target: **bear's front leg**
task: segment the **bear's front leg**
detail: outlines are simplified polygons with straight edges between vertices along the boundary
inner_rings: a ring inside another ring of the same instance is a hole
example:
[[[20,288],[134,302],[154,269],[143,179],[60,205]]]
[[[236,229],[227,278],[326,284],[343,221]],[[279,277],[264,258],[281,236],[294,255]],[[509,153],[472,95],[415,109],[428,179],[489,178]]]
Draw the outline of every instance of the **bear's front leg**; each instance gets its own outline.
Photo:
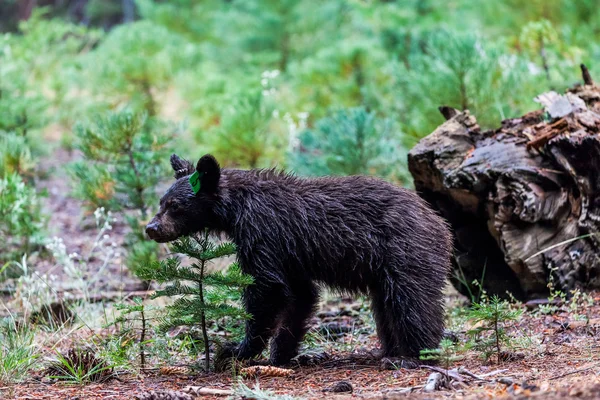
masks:
[[[319,298],[318,293],[318,288],[311,282],[297,283],[292,288],[293,296],[287,307],[282,314],[281,325],[278,331],[271,341],[270,350],[270,362],[272,365],[279,366],[288,364],[292,358],[298,354],[299,345],[309,328],[308,321],[314,311]]]
[[[229,359],[246,360],[251,359],[259,355],[265,348],[270,338],[277,327],[282,312],[287,306],[288,302],[281,285],[265,283],[259,277],[255,277],[255,283],[244,290],[244,302],[246,311],[251,315],[250,319],[246,322],[246,328],[245,337],[239,345],[229,344],[222,347],[217,354],[215,358],[215,365],[223,365]]]

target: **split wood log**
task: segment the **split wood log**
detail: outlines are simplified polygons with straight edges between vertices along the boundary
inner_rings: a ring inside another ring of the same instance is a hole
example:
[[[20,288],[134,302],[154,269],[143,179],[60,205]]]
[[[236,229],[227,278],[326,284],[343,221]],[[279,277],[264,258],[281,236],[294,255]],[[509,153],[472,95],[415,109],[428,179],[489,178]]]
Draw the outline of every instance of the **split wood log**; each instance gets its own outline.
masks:
[[[568,291],[577,288],[600,288],[600,87],[594,84],[587,68],[581,66],[585,83],[567,91],[564,96],[551,91],[536,98],[545,108],[520,117],[503,121],[501,127],[495,130],[482,131],[468,109],[462,112],[446,107],[439,107],[447,121],[422,140],[409,152],[408,163],[417,191],[451,223],[455,236],[455,252],[453,285],[465,295],[473,294],[472,281],[478,280],[488,293],[506,297],[507,291],[521,300],[547,295],[550,276],[558,289]]]

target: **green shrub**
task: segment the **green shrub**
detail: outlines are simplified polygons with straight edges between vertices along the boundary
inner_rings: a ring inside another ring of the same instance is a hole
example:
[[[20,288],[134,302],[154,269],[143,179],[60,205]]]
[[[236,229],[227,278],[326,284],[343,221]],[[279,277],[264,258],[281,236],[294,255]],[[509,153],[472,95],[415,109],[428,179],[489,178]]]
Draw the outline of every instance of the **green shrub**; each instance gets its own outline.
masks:
[[[133,338],[133,343],[137,342],[135,346],[132,350],[137,350],[137,355],[139,359],[139,365],[141,369],[146,368],[147,351],[146,348],[151,342],[149,335],[152,330],[152,323],[156,318],[150,315],[152,310],[144,304],[143,299],[139,297],[135,297],[131,303],[120,303],[114,307],[120,312],[117,318],[106,326],[114,326],[118,327],[117,338],[112,338],[113,342],[115,339],[122,343],[126,340]],[[132,343],[128,344],[130,345],[117,347],[117,351],[108,352],[111,358],[119,361],[123,365],[127,359],[127,350],[131,347]]]
[[[226,165],[232,165],[253,168],[261,167],[277,157],[275,153],[277,149],[282,147],[277,136],[269,130],[269,124],[272,118],[273,106],[259,90],[246,94],[242,94],[232,99],[222,112],[220,118],[220,124],[214,129],[209,142],[216,156]]]
[[[13,132],[19,136],[24,137],[32,130],[38,129],[45,124],[45,111],[48,106],[48,102],[42,95],[39,90],[31,90],[28,80],[28,73],[32,71],[32,66],[19,57],[19,51],[26,45],[10,36],[0,36],[0,132]]]
[[[73,178],[73,195],[82,200],[89,211],[101,208],[119,212],[132,229],[126,240],[129,248],[127,265],[131,266],[150,262],[156,259],[159,244],[146,240],[144,226],[158,204],[156,187],[160,180],[166,177],[168,169],[166,164],[174,136],[166,127],[147,119],[145,115],[128,111],[122,111],[97,118],[93,124],[81,124],[76,127],[76,142],[75,147],[83,153],[84,159],[70,165],[70,172]]]
[[[0,261],[20,259],[23,253],[29,253],[42,244],[44,221],[38,196],[34,188],[27,185],[20,176],[15,173],[10,173],[0,180]]]
[[[17,134],[13,132],[9,132],[0,137],[0,176],[6,176],[14,173],[30,179],[34,177],[36,165],[29,145],[26,137]]]
[[[103,206],[113,211],[136,210],[140,212],[142,219],[148,218],[150,209],[157,203],[155,188],[159,181],[167,175],[166,161],[170,152],[170,143],[174,136],[147,119],[145,115],[128,111],[123,111],[96,118],[93,124],[80,124],[76,126],[76,142],[75,147],[83,153],[84,159],[72,165],[72,172],[75,178],[74,189],[75,196],[85,202],[90,211]]]
[[[443,32],[430,36],[424,43],[425,51],[414,54],[409,57],[409,68],[404,64],[397,64],[395,73],[397,85],[394,89],[401,94],[398,113],[402,125],[408,134],[407,145],[412,146],[416,141],[432,132],[444,120],[437,108],[443,105],[453,107],[460,110],[469,109],[483,128],[492,128],[497,127],[502,119],[517,116],[535,107],[533,97],[546,89],[539,84],[540,80],[531,73],[525,60],[516,56],[507,54],[501,46],[488,42],[473,34],[454,34],[450,32]]]
[[[438,348],[421,350],[420,355],[420,359],[425,361],[430,360],[436,361],[440,363],[445,371],[446,384],[450,382],[449,374],[450,366],[455,362],[460,360],[465,357],[458,354],[461,348],[449,339],[445,338],[440,341]]]
[[[56,359],[51,362],[46,371],[46,375],[53,379],[66,383],[80,385],[95,382],[103,382],[109,380],[113,375],[113,367],[106,361],[96,355],[96,352],[90,349],[80,349],[72,348],[64,353],[56,352]]]
[[[20,135],[24,132],[39,131],[51,122],[69,122],[89,106],[88,96],[81,96],[80,83],[85,80],[81,75],[85,72],[79,67],[78,60],[79,56],[88,52],[102,37],[103,33],[57,19],[47,19],[47,9],[34,9],[30,18],[19,23],[19,34],[5,34],[0,36],[0,130],[13,131]],[[42,150],[48,143],[39,141],[39,136],[35,135],[30,144],[35,152]]]

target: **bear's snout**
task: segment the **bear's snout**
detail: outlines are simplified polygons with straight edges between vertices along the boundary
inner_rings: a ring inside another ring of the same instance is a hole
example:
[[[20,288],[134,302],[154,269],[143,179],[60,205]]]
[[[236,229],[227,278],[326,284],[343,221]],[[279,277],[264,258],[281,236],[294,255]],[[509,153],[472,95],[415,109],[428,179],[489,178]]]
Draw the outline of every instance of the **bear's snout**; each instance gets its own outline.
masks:
[[[146,232],[149,238],[153,240],[154,240],[158,239],[159,235],[159,226],[157,222],[155,221],[151,221],[146,227]]]

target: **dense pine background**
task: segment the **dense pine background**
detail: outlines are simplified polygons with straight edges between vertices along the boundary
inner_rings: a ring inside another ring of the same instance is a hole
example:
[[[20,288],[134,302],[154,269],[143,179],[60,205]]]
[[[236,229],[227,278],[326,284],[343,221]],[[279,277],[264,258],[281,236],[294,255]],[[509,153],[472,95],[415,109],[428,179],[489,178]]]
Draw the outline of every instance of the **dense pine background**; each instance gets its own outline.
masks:
[[[75,122],[86,122],[108,111],[126,108],[147,113],[149,122],[177,124],[183,155],[195,158],[210,150],[225,164],[246,167],[282,166],[304,174],[369,173],[410,184],[405,172],[405,152],[421,137],[431,132],[443,120],[436,107],[443,105],[472,110],[483,127],[497,126],[501,119],[518,116],[536,107],[532,97],[550,89],[560,90],[579,79],[578,64],[584,63],[600,76],[600,10],[595,0],[516,1],[428,0],[379,1],[197,0],[158,1],[146,0],[65,0],[27,1],[3,0],[0,27],[5,32],[0,38],[0,129],[7,135],[24,136],[33,157],[49,149],[39,141],[45,127],[54,124],[64,130],[61,145],[70,146]]]

